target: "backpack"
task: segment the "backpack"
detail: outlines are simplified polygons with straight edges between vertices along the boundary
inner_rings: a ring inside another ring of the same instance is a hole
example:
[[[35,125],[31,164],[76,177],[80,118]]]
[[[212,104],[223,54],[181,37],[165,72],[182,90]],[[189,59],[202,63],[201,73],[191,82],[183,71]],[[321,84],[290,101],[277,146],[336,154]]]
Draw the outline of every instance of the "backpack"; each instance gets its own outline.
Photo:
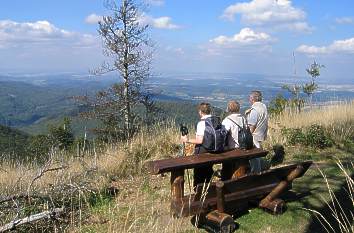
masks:
[[[214,153],[216,153],[224,151],[224,149],[226,142],[227,135],[228,133],[226,129],[221,123],[220,119],[217,117],[213,116],[205,119],[205,128],[202,146],[209,152]]]
[[[252,149],[254,146],[253,141],[253,137],[249,127],[246,123],[244,117],[242,117],[243,127],[242,127],[235,122],[235,121],[230,118],[227,118],[239,127],[238,136],[238,140],[239,148],[242,149],[249,150],[247,149]]]

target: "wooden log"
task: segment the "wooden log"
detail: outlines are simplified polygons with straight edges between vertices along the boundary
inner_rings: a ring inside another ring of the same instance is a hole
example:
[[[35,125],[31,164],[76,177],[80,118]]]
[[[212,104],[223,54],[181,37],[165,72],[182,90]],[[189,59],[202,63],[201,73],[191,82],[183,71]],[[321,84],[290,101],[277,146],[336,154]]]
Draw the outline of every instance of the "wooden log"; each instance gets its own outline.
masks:
[[[170,181],[171,185],[171,200],[176,201],[181,201],[184,196],[184,170],[182,169],[183,170],[179,170],[171,172],[171,177]]]
[[[302,165],[298,165],[295,169],[291,171],[289,175],[276,186],[265,198],[260,201],[259,207],[267,209],[274,211],[274,206],[277,205],[277,202],[273,203],[279,195],[281,195],[283,191],[285,191],[289,186],[293,180],[303,174],[304,170],[304,168]]]
[[[256,148],[249,150],[243,150],[237,149],[230,151],[218,154],[213,154],[209,153],[201,154],[197,156],[188,156],[173,158],[166,159],[155,161],[148,161],[145,165],[151,174],[159,174],[176,170],[187,169],[195,168],[200,167],[207,165],[211,165],[219,163],[240,160],[248,160],[254,158],[263,157],[267,155],[268,151],[263,150],[258,148]]]
[[[273,214],[282,214],[285,210],[286,206],[285,202],[281,199],[277,198],[278,199],[275,199],[268,204],[266,208],[269,211]]]
[[[226,233],[230,233],[235,231],[236,225],[232,217],[229,215],[225,213],[222,213],[217,210],[216,210],[207,214],[205,218],[205,222],[204,224],[209,227],[215,232]]]
[[[217,208],[218,212],[222,213],[225,212],[225,200],[224,191],[223,186],[224,188],[224,183],[222,181],[219,181],[217,182],[216,183],[217,202]]]

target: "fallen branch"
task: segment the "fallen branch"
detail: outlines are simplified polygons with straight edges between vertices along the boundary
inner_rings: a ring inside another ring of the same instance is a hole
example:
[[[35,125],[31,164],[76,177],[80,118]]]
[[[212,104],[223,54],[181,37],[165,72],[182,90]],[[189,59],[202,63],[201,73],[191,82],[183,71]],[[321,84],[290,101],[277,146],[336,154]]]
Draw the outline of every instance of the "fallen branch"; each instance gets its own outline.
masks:
[[[36,214],[32,215],[22,219],[14,220],[13,221],[9,223],[4,225],[5,226],[0,227],[0,233],[15,229],[17,227],[21,225],[34,222],[45,218],[49,218],[51,219],[55,218],[59,215],[64,211],[64,208],[54,208],[56,209],[46,211]]]

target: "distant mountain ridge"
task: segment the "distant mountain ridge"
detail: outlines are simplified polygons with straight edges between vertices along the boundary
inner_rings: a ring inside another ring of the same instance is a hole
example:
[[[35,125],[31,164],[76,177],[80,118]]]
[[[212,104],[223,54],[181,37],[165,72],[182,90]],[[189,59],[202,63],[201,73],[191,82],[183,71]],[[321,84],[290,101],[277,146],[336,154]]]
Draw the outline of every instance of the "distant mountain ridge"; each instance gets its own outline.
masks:
[[[65,116],[74,117],[81,111],[71,97],[82,95],[93,95],[98,91],[108,87],[119,79],[113,75],[94,77],[83,74],[66,73],[49,75],[45,74],[19,75],[0,75],[0,124],[8,126],[21,128],[32,133],[43,132],[47,124],[57,122]],[[249,107],[248,95],[251,90],[262,90],[266,104],[280,92],[288,98],[289,94],[280,88],[285,83],[289,82],[295,77],[252,74],[191,73],[173,74],[154,76],[147,80],[146,86],[153,94],[153,99],[158,102],[172,102],[161,105],[169,112],[166,116],[173,117],[175,109],[183,107],[175,103],[186,101],[188,106],[193,106],[196,102],[207,101],[224,110],[228,100],[233,99],[240,101],[242,108]],[[315,93],[314,100],[321,102],[354,99],[354,85],[320,85],[319,91]],[[184,114],[194,119],[194,107],[186,108]],[[180,114],[178,118],[184,118]],[[76,122],[79,124],[79,118]]]

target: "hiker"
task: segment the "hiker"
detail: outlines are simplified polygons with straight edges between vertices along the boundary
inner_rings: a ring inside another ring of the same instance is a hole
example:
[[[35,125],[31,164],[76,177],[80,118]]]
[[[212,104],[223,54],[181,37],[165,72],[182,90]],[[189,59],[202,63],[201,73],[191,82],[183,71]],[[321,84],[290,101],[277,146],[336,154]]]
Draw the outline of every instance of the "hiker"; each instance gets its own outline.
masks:
[[[239,126],[243,127],[243,122],[245,122],[242,115],[239,113],[240,109],[240,104],[236,101],[232,100],[228,102],[227,107],[227,112],[229,115],[224,119],[222,123],[225,127],[229,134],[227,138],[226,149],[229,150],[234,149],[239,147],[238,138],[238,136]]]
[[[228,132],[228,135],[226,145],[226,150],[231,150],[239,147],[238,135],[239,133],[240,127],[244,127],[244,124],[246,124],[246,120],[244,118],[240,113],[240,103],[234,100],[232,100],[228,102],[226,111],[229,115],[224,119],[222,123],[225,127]],[[233,173],[239,165],[236,161],[232,163],[228,162],[222,164],[221,177],[222,180],[226,180],[231,179]]]
[[[197,125],[196,133],[196,137],[192,139],[187,137],[189,135],[181,136],[181,141],[187,143],[195,144],[195,149],[194,154],[196,155],[201,154],[207,152],[207,150],[202,146],[205,129],[205,120],[212,117],[211,112],[211,105],[208,103],[201,102],[198,106],[198,112],[200,119],[200,120]],[[207,183],[210,181],[214,171],[213,172],[212,166],[207,165],[202,167],[196,168],[194,170],[194,179],[193,183],[194,189],[198,183]]]
[[[259,91],[252,91],[249,97],[249,101],[251,105],[251,109],[246,111],[247,120],[248,124],[253,136],[253,141],[256,148],[262,148],[262,142],[266,139],[267,135],[268,127],[268,117],[267,108],[265,104],[261,102],[262,100],[262,93]],[[251,171],[252,172],[258,173],[262,171],[263,162],[261,158],[250,159]]]

